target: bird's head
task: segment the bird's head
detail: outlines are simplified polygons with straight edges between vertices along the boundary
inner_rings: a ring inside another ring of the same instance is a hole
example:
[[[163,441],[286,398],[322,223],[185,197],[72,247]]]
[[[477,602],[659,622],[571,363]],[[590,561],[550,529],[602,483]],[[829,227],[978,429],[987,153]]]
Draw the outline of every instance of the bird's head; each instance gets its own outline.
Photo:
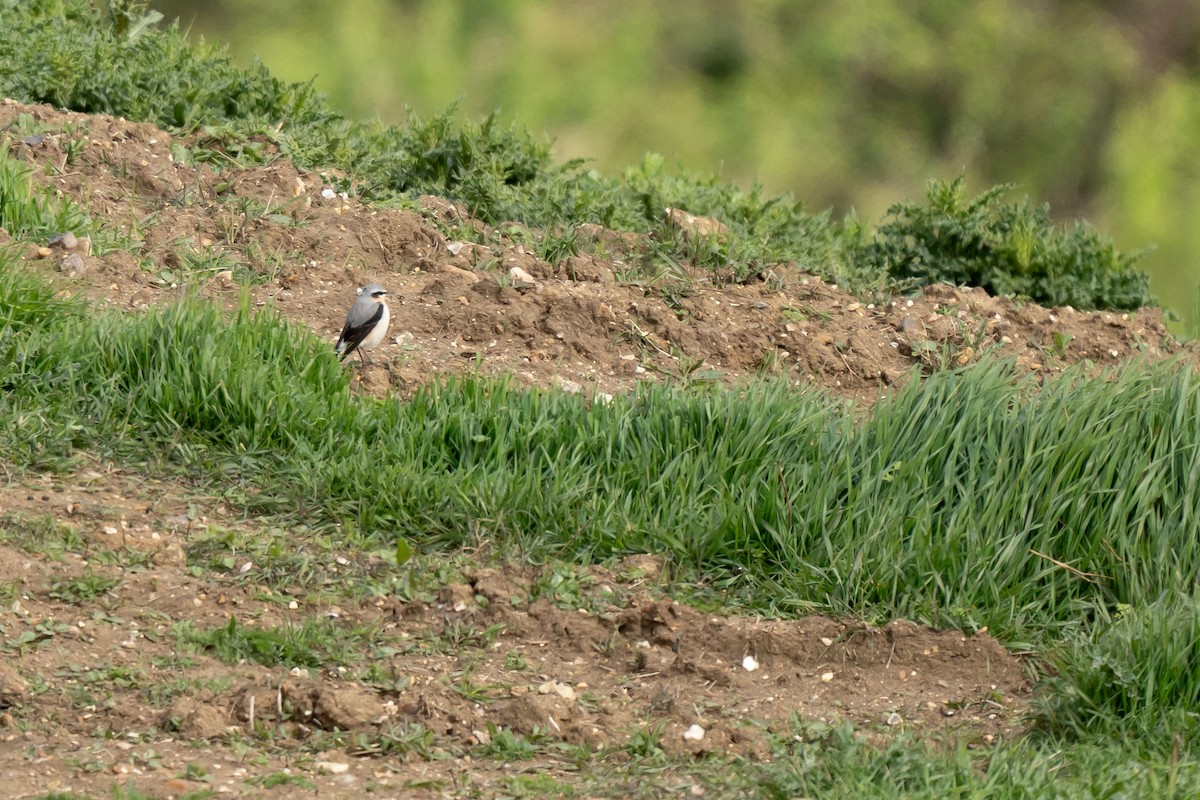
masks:
[[[382,302],[385,297],[388,293],[385,288],[377,284],[371,284],[360,289],[358,294],[368,296],[377,302]]]

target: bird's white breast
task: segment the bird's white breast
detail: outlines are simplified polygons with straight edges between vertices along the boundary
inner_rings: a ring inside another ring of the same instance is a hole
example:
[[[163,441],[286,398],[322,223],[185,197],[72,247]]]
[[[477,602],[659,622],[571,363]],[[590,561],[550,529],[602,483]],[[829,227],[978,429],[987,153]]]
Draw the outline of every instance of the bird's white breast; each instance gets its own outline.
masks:
[[[362,349],[371,349],[379,345],[385,336],[390,322],[390,309],[386,303],[382,301],[383,309],[383,315],[373,329],[363,340],[359,346]]]

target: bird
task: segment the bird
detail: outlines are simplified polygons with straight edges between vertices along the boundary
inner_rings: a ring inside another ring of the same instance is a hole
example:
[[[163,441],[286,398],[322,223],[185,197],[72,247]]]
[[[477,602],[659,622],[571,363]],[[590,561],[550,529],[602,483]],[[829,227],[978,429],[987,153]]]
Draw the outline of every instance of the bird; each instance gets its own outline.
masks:
[[[343,361],[357,349],[362,363],[366,363],[365,351],[379,345],[385,336],[390,320],[390,310],[385,299],[388,290],[378,284],[371,284],[358,289],[358,298],[348,312],[344,326],[335,348],[336,356]]]

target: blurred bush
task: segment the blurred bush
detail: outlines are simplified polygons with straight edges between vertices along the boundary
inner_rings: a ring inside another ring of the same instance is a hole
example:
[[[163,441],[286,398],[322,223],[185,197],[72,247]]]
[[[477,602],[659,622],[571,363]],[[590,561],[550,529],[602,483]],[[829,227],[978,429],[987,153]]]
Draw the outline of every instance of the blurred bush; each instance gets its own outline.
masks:
[[[850,211],[872,222],[899,197],[917,197],[928,178],[964,176],[972,187],[1014,182],[1022,193],[1048,201],[1059,219],[1086,217],[1133,248],[1158,245],[1141,263],[1153,276],[1155,292],[1189,316],[1200,269],[1192,256],[1200,247],[1200,41],[1200,5],[1193,0],[1145,0],[1056,3],[1002,0],[981,6],[961,0],[899,5],[879,0],[836,0],[668,3],[664,0],[614,7],[579,0],[533,3],[436,2],[432,0],[317,0],[299,5],[281,0],[217,0],[203,5],[161,0],[154,6],[233,48],[242,60],[256,53],[282,78],[315,81],[350,117],[377,114],[399,123],[406,104],[427,118],[459,99],[470,117],[501,110],[500,119],[555,136],[557,158],[589,157],[602,171],[615,172],[652,151],[701,171],[717,170],[744,185],[759,181],[770,194],[789,191],[811,208]]]

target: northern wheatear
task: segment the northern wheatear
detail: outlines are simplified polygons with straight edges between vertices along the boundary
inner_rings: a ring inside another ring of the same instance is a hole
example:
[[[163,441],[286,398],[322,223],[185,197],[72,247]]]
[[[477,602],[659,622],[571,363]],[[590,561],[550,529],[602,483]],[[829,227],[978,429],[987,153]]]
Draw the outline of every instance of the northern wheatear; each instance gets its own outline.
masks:
[[[343,329],[336,345],[336,353],[340,361],[344,360],[355,350],[359,350],[360,360],[365,361],[365,351],[379,345],[385,336],[390,320],[390,310],[385,300],[387,290],[377,284],[370,284],[360,289],[358,298],[349,311]]]

